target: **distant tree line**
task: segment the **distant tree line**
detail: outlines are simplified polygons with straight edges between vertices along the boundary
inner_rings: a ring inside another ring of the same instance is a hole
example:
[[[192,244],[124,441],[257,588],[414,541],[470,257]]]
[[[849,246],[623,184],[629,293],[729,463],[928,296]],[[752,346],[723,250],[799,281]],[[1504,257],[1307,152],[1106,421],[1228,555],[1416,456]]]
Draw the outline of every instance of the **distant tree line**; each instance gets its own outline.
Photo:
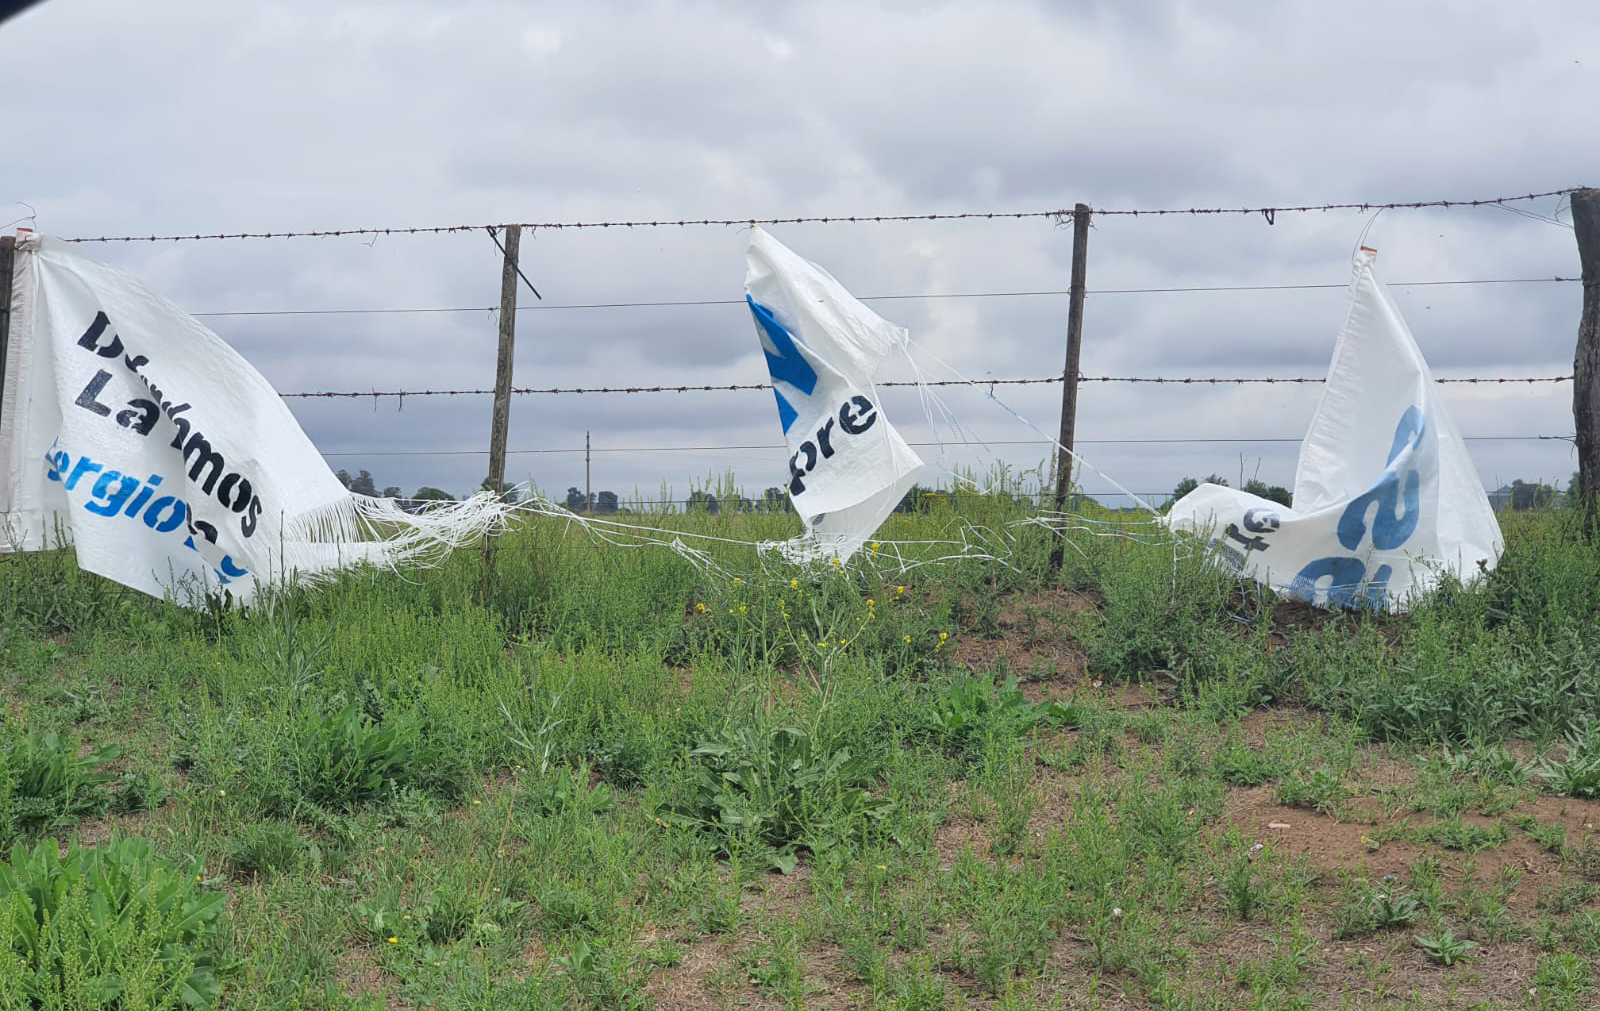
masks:
[[[1243,491],[1285,506],[1291,506],[1292,492],[1284,487],[1267,483],[1254,478],[1245,483]],[[1171,501],[1175,502],[1198,488],[1200,484],[1207,483],[1229,488],[1229,481],[1218,475],[1212,474],[1202,479],[1186,476],[1174,488]]]
[[[1574,473],[1565,491],[1555,485],[1518,479],[1488,494],[1490,505],[1497,510],[1525,511],[1563,507],[1574,507],[1581,501],[1579,475]],[[1252,479],[1243,486],[1245,491],[1286,506],[1291,506],[1292,495],[1289,489]],[[1203,482],[1229,487],[1228,481],[1215,473],[1203,479],[1185,477],[1174,488],[1171,500],[1175,502],[1196,489]]]
[[[352,493],[376,497],[391,498],[417,502],[429,502],[436,501],[447,502],[470,498],[474,491],[458,496],[434,486],[420,486],[411,496],[406,496],[400,486],[387,486],[379,491],[369,470],[361,469],[353,477],[346,469],[339,469],[335,475],[341,484]],[[503,496],[509,501],[516,502],[516,491],[508,489]],[[487,476],[477,490],[488,490],[491,485]]]
[[[401,489],[396,486],[386,487],[380,491],[376,486],[373,478],[369,471],[362,469],[353,477],[344,468],[336,472],[336,477],[344,487],[354,493],[375,497],[397,498],[402,496]]]
[[[1575,472],[1564,491],[1556,484],[1516,480],[1488,494],[1491,505],[1498,510],[1521,511],[1575,506],[1580,500],[1579,475]],[[721,501],[712,491],[692,490],[684,504],[687,511],[714,515],[793,512],[793,506],[783,487],[767,487],[758,499],[726,495]],[[370,471],[361,468],[354,476],[342,468],[335,473],[341,484],[353,493],[375,497],[406,499],[415,502],[446,502],[469,497],[473,493],[457,496],[434,486],[421,486],[408,498],[397,485],[378,488]],[[953,491],[916,484],[906,491],[894,510],[898,513],[921,512],[968,497],[995,498],[997,494],[1025,505],[1035,501],[1028,495],[1000,493],[985,494],[962,489]],[[606,515],[629,512],[614,491],[602,490],[585,497],[584,492],[575,486],[567,490],[564,504],[570,511]],[[1244,491],[1289,507],[1293,496],[1288,488],[1252,479],[1243,484]],[[1175,502],[1205,483],[1229,487],[1228,480],[1214,473],[1202,479],[1186,475],[1173,489],[1171,501]],[[1074,507],[1089,497],[1076,493],[1071,497]],[[507,501],[516,502],[516,492],[509,489],[503,493]],[[490,481],[486,477],[477,490],[488,490]]]
[[[757,500],[743,496],[725,496],[721,499],[713,492],[700,489],[693,490],[683,502],[686,511],[715,515],[724,513],[737,514],[792,512],[793,508],[781,487],[768,487]],[[564,504],[570,511],[606,514],[630,511],[619,505],[618,495],[608,490],[592,494],[587,502],[583,491],[575,487],[569,487]]]
[[[1577,507],[1581,501],[1579,475],[1574,473],[1565,491],[1552,484],[1540,482],[1528,482],[1518,479],[1488,494],[1491,504],[1496,510],[1526,511],[1564,507]]]

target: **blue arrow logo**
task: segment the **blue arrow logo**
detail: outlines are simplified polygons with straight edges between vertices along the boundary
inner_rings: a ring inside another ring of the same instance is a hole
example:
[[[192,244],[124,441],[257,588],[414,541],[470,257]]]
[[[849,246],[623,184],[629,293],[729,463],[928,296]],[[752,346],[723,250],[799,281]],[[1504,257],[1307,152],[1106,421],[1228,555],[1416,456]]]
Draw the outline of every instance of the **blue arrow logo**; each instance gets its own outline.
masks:
[[[786,434],[798,417],[798,413],[778,387],[778,383],[786,383],[808,396],[814,392],[818,378],[816,371],[801,352],[792,334],[775,317],[771,310],[754,301],[747,293],[747,302],[758,325],[776,351],[763,347],[774,389],[783,430]]]

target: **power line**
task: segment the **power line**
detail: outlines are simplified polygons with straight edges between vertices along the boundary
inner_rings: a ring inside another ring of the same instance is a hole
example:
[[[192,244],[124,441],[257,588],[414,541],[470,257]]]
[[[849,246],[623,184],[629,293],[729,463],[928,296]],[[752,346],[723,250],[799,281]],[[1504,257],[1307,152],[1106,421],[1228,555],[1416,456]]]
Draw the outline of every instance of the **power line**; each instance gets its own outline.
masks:
[[[416,314],[490,312],[498,311],[499,306],[467,306],[459,307],[332,308],[326,309],[244,309],[203,311],[189,314],[198,317],[378,314]],[[1087,289],[1086,295],[1105,295],[1214,292],[1345,289],[1349,283],[1226,285],[1105,289]],[[747,304],[743,298],[518,305],[517,311],[720,306]],[[860,296],[861,301],[923,300],[967,298],[1002,298],[1070,295],[1067,289],[939,293],[909,293]],[[1388,287],[1446,286],[1525,283],[1578,282],[1580,278],[1552,276],[1546,277],[1389,282]]]
[[[619,453],[772,451],[787,450],[783,444],[743,445],[656,446],[507,449],[508,455],[551,455],[591,453]],[[1130,438],[1077,439],[1078,444],[1133,445],[1182,444],[1252,444],[1301,443],[1303,439],[1294,437]],[[365,450],[321,453],[327,457],[487,456],[489,450]],[[1050,440],[1011,440],[944,442],[911,442],[913,447],[928,447],[1052,445]],[[1572,441],[1572,436],[1548,435],[1508,435],[1504,436],[1462,436],[1466,441]]]
[[[634,394],[763,391],[772,389],[770,383],[751,384],[550,388],[513,387],[511,393],[528,395],[565,394]],[[1133,384],[1200,385],[1300,384],[1320,384],[1326,381],[1324,377],[1129,377],[1080,375],[1078,381]],[[307,391],[280,393],[281,398],[363,399],[450,396],[489,395],[495,391],[488,388],[343,391]],[[1062,377],[1051,377],[974,380],[889,381],[876,383],[876,387],[955,386],[986,387],[1061,383]],[[1573,379],[1571,375],[1544,377],[1472,377],[1435,379],[1439,384],[1531,384],[1567,382]]]
[[[543,222],[519,222],[520,227],[531,230],[561,230],[755,225],[873,223],[978,219],[1051,219],[1059,224],[1072,216],[1073,211],[1064,209],[1011,212],[966,212],[765,218],[751,217],[662,220]],[[1573,193],[1574,187],[1535,193],[1479,199],[1392,202],[1328,203],[1318,205],[1094,210],[1094,215],[1142,216],[1193,215],[1260,215],[1272,224],[1277,214],[1343,210],[1375,211],[1380,210],[1468,207],[1499,205]],[[68,242],[139,242],[293,238],[394,235],[441,234],[500,228],[512,223],[493,224],[464,224],[424,227],[380,227],[303,231],[251,232],[175,235],[72,237]]]

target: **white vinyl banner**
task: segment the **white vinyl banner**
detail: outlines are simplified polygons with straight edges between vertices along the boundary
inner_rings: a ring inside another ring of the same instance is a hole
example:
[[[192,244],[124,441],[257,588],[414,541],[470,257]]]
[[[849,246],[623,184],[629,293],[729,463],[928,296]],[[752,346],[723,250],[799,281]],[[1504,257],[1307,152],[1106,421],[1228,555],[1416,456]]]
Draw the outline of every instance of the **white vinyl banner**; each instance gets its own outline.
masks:
[[[788,557],[799,562],[851,557],[873,534],[920,475],[923,464],[885,417],[872,386],[873,375],[884,356],[907,341],[907,331],[881,318],[856,299],[826,271],[792,252],[759,227],[753,227],[747,255],[746,297],[765,353],[789,454],[789,494],[806,528],[802,536],[776,546]]]
[[[1468,583],[1495,566],[1504,542],[1485,491],[1411,332],[1374,271],[1375,252],[1363,246],[1355,258],[1348,317],[1336,343],[1323,395],[1301,448],[1291,508],[1236,490],[1205,483],[1173,505],[1166,519],[1171,528],[1208,534],[1213,552],[1237,570],[1289,597],[1325,606],[1401,611],[1448,573]]]
[[[273,581],[312,578],[351,565],[414,562],[470,539],[503,519],[504,506],[487,494],[431,513],[411,516],[389,500],[353,495],[339,483],[274,389],[217,335],[122,272],[81,256],[68,242],[30,235],[18,241],[4,391],[0,399],[0,552],[74,547],[80,567],[150,594],[193,607],[222,592],[242,603]]]

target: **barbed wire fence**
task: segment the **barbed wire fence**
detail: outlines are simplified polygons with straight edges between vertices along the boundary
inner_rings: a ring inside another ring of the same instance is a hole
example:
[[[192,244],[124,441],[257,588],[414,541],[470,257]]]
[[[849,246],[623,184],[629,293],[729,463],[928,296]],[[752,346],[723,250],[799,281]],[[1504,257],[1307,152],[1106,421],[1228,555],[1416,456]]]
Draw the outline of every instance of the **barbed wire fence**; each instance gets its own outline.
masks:
[[[430,314],[501,312],[511,340],[502,340],[496,387],[297,390],[280,393],[287,399],[394,400],[401,410],[407,398],[494,396],[496,424],[503,424],[508,396],[700,394],[771,390],[771,383],[517,387],[510,384],[515,314],[524,311],[571,310],[584,311],[744,304],[742,299],[719,298],[516,304],[517,281],[539,296],[515,259],[516,241],[500,242],[512,232],[678,228],[800,224],[852,225],[969,220],[1043,220],[1059,227],[1075,225],[1073,282],[1071,288],[1009,291],[894,293],[862,296],[862,301],[1017,298],[1066,295],[1075,304],[1068,336],[1068,366],[1061,375],[878,383],[879,387],[970,386],[993,393],[998,386],[1063,385],[1061,446],[1070,452],[1074,442],[1106,445],[1296,443],[1298,438],[1274,437],[1093,438],[1073,440],[1077,383],[1204,386],[1324,383],[1321,376],[1135,376],[1085,375],[1071,367],[1081,335],[1081,304],[1085,295],[1137,295],[1223,291],[1246,292],[1341,289],[1348,285],[1335,283],[1166,286],[1088,289],[1083,275],[1089,217],[1258,216],[1271,226],[1281,214],[1492,207],[1568,229],[1573,224],[1514,205],[1544,198],[1570,198],[1577,188],[1478,199],[1331,203],[1272,206],[1158,208],[1076,208],[1003,212],[975,211],[899,214],[634,220],[554,221],[433,226],[98,236],[66,239],[76,243],[172,242],[431,235],[483,231],[492,237],[503,259],[501,305],[218,309],[193,313],[198,317],[316,316],[370,314]],[[505,456],[592,453],[784,451],[782,444],[687,446],[600,446],[505,449],[490,464],[490,473],[503,473]],[[1393,281],[1391,287],[1553,284],[1580,283],[1578,276],[1539,276]],[[1569,374],[1545,376],[1480,376],[1439,378],[1438,383],[1555,388],[1581,377]],[[353,450],[325,453],[328,458],[455,456],[495,456],[489,449]],[[1474,441],[1574,441],[1574,435],[1552,434],[1472,435]],[[1050,440],[943,443],[936,445],[1051,446]],[[1058,508],[1064,500],[1070,462],[1064,453],[1055,497]],[[692,500],[667,499],[662,505],[686,504]],[[497,443],[504,448],[506,434],[500,429]],[[585,488],[587,502],[594,502],[593,490]],[[1135,494],[1164,497],[1166,491]]]
[[[368,227],[324,230],[155,235],[143,236],[129,235],[69,238],[65,241],[83,243],[128,242],[171,242],[217,240],[278,239],[444,234],[482,231],[490,233],[507,228],[560,231],[568,230],[621,229],[714,226],[734,227],[787,224],[855,224],[968,220],[1048,219],[1061,226],[1076,216],[1077,208],[1004,212],[976,211],[894,214],[773,217],[732,217],[689,219],[560,221],[408,227]],[[1271,225],[1278,215],[1343,210],[1373,212],[1385,210],[1503,206],[1544,198],[1570,196],[1578,186],[1525,194],[1462,200],[1443,199],[1389,202],[1355,202],[1249,207],[1201,207],[1146,209],[1099,208],[1091,213],[1101,216],[1202,216],[1225,215],[1260,216]],[[1554,218],[1544,218],[1564,227],[1570,227]]]

